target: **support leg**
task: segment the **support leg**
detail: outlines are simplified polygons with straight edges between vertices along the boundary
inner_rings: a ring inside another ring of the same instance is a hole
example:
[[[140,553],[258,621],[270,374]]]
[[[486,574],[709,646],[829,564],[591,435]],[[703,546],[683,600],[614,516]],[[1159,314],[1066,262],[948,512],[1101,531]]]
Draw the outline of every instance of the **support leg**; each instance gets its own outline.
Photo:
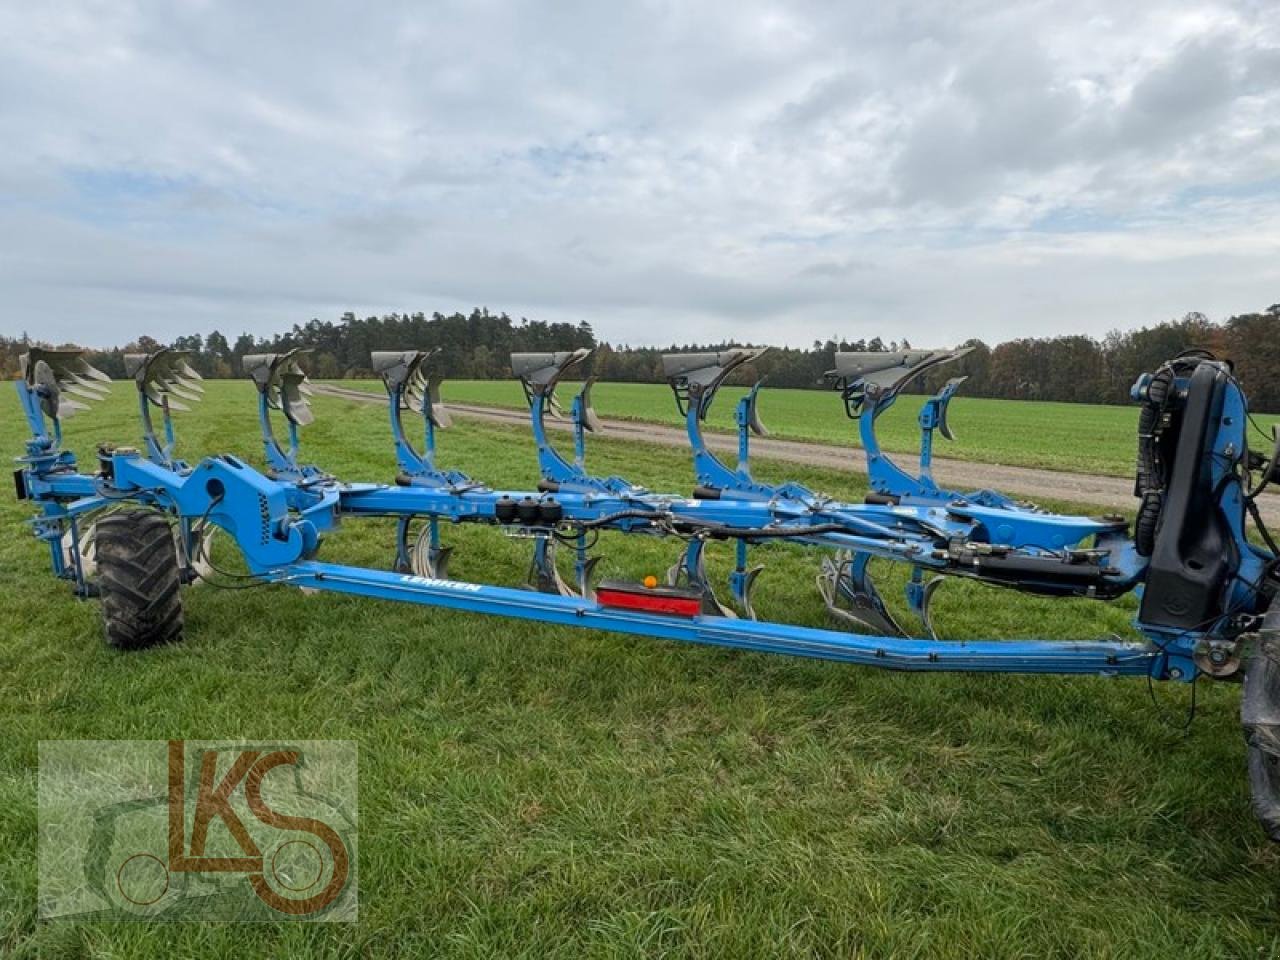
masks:
[[[835,619],[861,630],[870,630],[888,636],[907,636],[896,623],[868,575],[869,554],[841,551],[833,557],[824,558],[817,584],[829,612]]]
[[[754,610],[751,598],[751,592],[756,579],[764,568],[760,566],[747,568],[748,544],[740,539],[737,544],[735,569],[730,576],[730,583],[732,595],[748,619],[754,620],[758,619]]]
[[[601,556],[589,556],[586,534],[579,534],[576,545],[575,570],[578,588],[578,595],[594,600],[595,592],[590,582],[592,572],[601,559]]]
[[[535,539],[534,552],[529,572],[528,581],[529,587],[539,592],[568,596],[576,596],[575,592],[561,577],[555,562],[555,541],[549,536],[540,536]]]
[[[690,540],[679,561],[667,571],[667,584],[674,586],[685,584],[691,589],[700,592],[703,598],[702,607],[705,613],[736,619],[736,614],[717,599],[705,571],[705,540]]]
[[[935,640],[939,639],[937,632],[932,620],[931,607],[932,598],[946,578],[939,576],[935,576],[926,581],[923,570],[918,567],[913,567],[911,579],[906,588],[907,599],[911,608],[919,617],[928,636]]]

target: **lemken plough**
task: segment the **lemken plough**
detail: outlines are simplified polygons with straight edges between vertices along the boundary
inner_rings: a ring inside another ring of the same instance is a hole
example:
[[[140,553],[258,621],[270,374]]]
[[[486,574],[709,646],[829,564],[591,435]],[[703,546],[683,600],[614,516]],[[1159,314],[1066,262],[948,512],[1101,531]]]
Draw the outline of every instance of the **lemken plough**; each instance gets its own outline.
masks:
[[[751,475],[750,438],[764,434],[758,381],[738,402],[738,462],[726,464],[706,444],[702,428],[719,387],[761,354],[756,348],[665,356],[664,371],[688,431],[696,480],[690,494],[654,492],[618,476],[598,476],[587,469],[586,438],[602,428],[591,402],[592,376],[583,380],[566,413],[574,440],[571,457],[554,445],[546,418],[564,418],[556,389],[589,360],[589,350],[512,355],[512,367],[528,401],[541,478],[533,490],[500,490],[437,463],[437,433],[451,425],[428,351],[376,352],[370,358],[386,389],[398,472],[391,484],[347,482],[300,458],[300,430],[313,420],[304,351],[246,356],[242,367],[258,391],[265,473],[227,452],[189,463],[176,458],[173,412],[200,398],[204,386],[179,350],[126,357],[143,421],[143,448],[101,446],[91,473],[62,444],[62,419],[104,395],[111,383],[77,352],[32,349],[23,359],[18,392],[31,433],[15,477],[18,495],[40,509],[32,529],[49,547],[53,571],[83,597],[101,597],[107,642],[127,650],[180,638],[182,584],[209,576],[208,540],[215,528],[239,550],[249,580],[596,629],[904,670],[1122,675],[1164,680],[1245,678],[1243,713],[1256,809],[1271,836],[1280,837],[1280,622],[1269,611],[1280,561],[1254,504],[1280,459],[1248,451],[1248,402],[1228,363],[1200,351],[1179,356],[1137,380],[1132,395],[1141,406],[1135,530],[1122,518],[1056,514],[989,490],[962,492],[942,488],[932,476],[932,436],[952,437],[947,408],[963,378],[953,379],[921,403],[919,467],[913,472],[894,462],[877,441],[876,422],[914,380],[965,352],[837,353],[830,379],[860,432],[870,489],[863,502],[843,502],[796,483],[768,484]],[[938,637],[929,608],[939,585],[956,576],[1035,595],[1111,601],[1134,590],[1141,596],[1135,627],[1142,641],[960,640]],[[830,630],[760,620],[751,599],[761,567],[749,564],[752,548],[776,541],[818,551],[816,586],[831,616]],[[450,580],[442,527],[455,522],[493,526],[532,545],[528,583],[518,587]],[[675,540],[679,547],[664,584],[595,580],[597,537],[604,531]],[[324,537],[345,517],[394,517],[397,539],[385,571],[319,560]],[[869,577],[872,559],[907,565],[906,600],[917,627],[900,626]],[[707,549],[714,542],[732,543],[735,561],[723,599],[707,574]],[[423,417],[420,439],[407,430],[405,413]],[[572,555],[572,576],[561,576],[559,551]],[[1248,536],[1252,516],[1260,544]]]

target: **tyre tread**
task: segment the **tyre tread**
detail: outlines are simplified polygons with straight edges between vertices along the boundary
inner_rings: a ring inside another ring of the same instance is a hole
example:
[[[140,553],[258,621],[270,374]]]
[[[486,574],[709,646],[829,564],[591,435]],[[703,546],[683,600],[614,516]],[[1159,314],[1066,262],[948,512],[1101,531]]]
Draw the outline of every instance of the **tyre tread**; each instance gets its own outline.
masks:
[[[98,522],[95,536],[105,640],[110,646],[124,650],[136,650],[180,640],[183,628],[179,565],[172,528],[165,515],[151,510],[129,510],[115,513]]]

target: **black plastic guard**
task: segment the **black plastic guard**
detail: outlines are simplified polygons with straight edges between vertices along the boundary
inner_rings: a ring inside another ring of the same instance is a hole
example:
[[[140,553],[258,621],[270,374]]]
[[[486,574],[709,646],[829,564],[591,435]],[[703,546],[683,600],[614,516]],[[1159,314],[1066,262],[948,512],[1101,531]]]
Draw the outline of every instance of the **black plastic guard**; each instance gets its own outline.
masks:
[[[1168,486],[1164,494],[1140,608],[1140,620],[1145,624],[1192,630],[1212,621],[1223,613],[1226,585],[1238,567],[1239,559],[1229,526],[1213,490],[1211,451],[1227,382],[1227,373],[1219,364],[1201,363],[1191,375]]]
[[[1280,842],[1280,608],[1273,607],[1266,615],[1255,650],[1246,667],[1241,706],[1241,717],[1245,739],[1248,746],[1248,769],[1253,809],[1267,835],[1274,841]]]

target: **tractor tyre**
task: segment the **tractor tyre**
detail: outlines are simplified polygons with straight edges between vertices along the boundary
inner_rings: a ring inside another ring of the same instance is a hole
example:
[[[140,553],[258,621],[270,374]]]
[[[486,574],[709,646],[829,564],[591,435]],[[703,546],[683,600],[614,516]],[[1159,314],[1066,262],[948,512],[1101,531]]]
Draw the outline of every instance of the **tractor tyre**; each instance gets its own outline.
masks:
[[[1266,614],[1254,653],[1246,666],[1241,705],[1241,715],[1248,754],[1248,769],[1253,809],[1267,835],[1274,841],[1280,841],[1280,607],[1275,607]]]
[[[126,510],[109,515],[98,522],[95,537],[101,602],[106,642],[117,649],[134,650],[181,640],[183,627],[183,615],[180,592],[180,567],[172,528],[163,514],[149,510]]]

